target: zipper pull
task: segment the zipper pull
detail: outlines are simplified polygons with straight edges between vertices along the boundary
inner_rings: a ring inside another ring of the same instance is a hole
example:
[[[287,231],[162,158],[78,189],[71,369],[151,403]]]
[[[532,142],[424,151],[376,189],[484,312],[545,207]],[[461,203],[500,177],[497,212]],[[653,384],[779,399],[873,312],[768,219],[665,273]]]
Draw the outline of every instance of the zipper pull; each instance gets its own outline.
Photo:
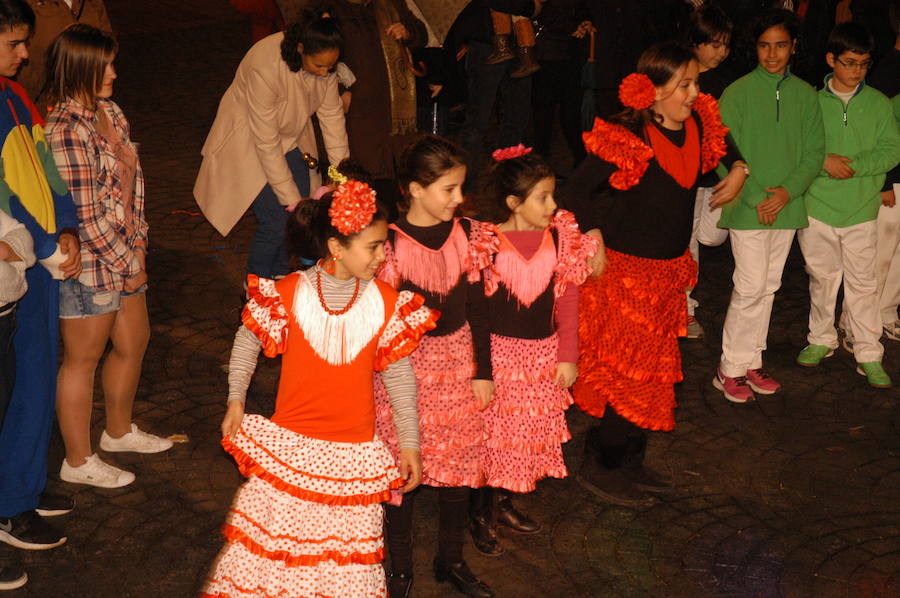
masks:
[[[780,89],[776,89],[776,101],[780,101]]]
[[[847,126],[848,121],[847,110],[846,105],[843,112],[843,122],[844,126]]]

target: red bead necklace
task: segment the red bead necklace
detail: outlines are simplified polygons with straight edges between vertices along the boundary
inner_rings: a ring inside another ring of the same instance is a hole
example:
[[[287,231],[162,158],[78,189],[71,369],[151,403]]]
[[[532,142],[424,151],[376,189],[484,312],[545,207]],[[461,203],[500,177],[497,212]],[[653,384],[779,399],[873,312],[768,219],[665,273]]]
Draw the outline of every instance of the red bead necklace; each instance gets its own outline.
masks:
[[[322,291],[321,278],[321,270],[316,267],[316,284],[319,302],[323,309],[330,315],[341,315],[349,311],[353,305],[358,295],[360,287],[360,279],[356,277],[356,282],[353,295],[345,307],[339,310],[332,310],[327,305]]]

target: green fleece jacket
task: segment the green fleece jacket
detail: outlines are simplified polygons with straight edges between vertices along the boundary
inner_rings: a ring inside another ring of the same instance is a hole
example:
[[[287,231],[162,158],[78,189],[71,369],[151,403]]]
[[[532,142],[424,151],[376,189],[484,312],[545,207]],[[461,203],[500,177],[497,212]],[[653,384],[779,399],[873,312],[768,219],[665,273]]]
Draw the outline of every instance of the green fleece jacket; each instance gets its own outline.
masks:
[[[856,173],[849,179],[832,179],[823,169],[807,190],[805,197],[808,216],[838,229],[877,219],[880,203],[880,194],[886,175],[900,160],[900,136],[894,116],[891,101],[878,91],[861,83],[847,104],[832,92],[829,85],[830,75],[825,80],[825,86],[819,93],[819,101],[822,111],[826,141],[826,153],[839,155],[852,159],[849,165]]]
[[[825,141],[820,107],[815,89],[789,72],[784,75],[771,74],[759,65],[755,70],[732,83],[724,92],[719,102],[721,115],[742,155],[749,165],[751,173],[738,197],[723,207],[718,227],[744,230],[795,229],[806,227],[809,223],[802,195],[821,170],[825,155]],[[765,188],[785,187],[791,197],[771,226],[761,225],[756,209],[757,205],[770,195]]]

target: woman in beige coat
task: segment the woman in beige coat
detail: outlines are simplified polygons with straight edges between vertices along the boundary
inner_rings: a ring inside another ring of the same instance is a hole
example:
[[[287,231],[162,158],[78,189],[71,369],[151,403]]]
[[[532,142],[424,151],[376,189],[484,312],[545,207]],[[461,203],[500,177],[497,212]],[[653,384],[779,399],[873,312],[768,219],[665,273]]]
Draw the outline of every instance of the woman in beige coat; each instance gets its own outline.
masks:
[[[281,33],[276,33],[257,42],[240,63],[234,80],[221,100],[216,118],[202,150],[203,159],[194,189],[194,197],[209,222],[223,235],[227,235],[251,204],[257,219],[257,228],[248,259],[248,272],[267,278],[288,274],[288,261],[284,243],[284,232],[288,213],[286,209],[309,195],[311,186],[319,183],[317,172],[309,169],[303,155],[317,156],[311,116],[316,113],[320,122],[330,163],[337,164],[349,154],[343,110],[336,75],[330,72],[339,59],[342,39],[335,20],[329,17],[310,15]]]

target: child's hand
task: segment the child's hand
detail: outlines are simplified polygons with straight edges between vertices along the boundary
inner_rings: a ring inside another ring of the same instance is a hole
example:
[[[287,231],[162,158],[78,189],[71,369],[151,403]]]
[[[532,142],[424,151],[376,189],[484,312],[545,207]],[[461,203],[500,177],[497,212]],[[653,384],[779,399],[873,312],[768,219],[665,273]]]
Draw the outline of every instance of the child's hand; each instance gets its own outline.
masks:
[[[492,380],[480,380],[472,379],[472,387],[476,400],[478,401],[480,410],[484,410],[487,409],[491,402],[494,389],[494,384]]]
[[[576,364],[569,362],[560,362],[557,367],[555,379],[556,383],[564,388],[568,388],[572,386],[577,378],[578,372]]]
[[[607,264],[607,259],[602,235],[599,229],[591,229],[584,234],[598,239],[599,243],[595,254],[587,261],[592,270],[591,276],[595,278],[599,277],[603,272]]]
[[[240,427],[244,414],[244,407],[240,400],[229,401],[226,413],[221,425],[222,437],[233,436]]]
[[[389,26],[386,30],[386,34],[393,38],[397,41],[401,41],[409,38],[410,36],[408,31],[404,25],[400,22],[396,22]]]
[[[896,197],[893,188],[888,190],[881,193],[882,204],[886,207],[895,207],[896,203]]]
[[[734,167],[725,178],[722,179],[713,189],[713,193],[709,202],[710,210],[713,210],[735,199],[741,190],[747,177],[746,171],[741,167]]]
[[[143,285],[147,283],[148,277],[145,269],[130,277],[124,280],[124,290],[129,293],[132,293],[136,291]]]
[[[847,164],[853,161],[849,158],[835,154],[828,154],[825,160],[823,168],[831,178],[840,179],[845,179],[850,178],[855,175],[855,171]]]
[[[772,225],[777,218],[778,214],[790,200],[790,196],[787,190],[782,187],[776,187],[774,188],[766,188],[766,191],[772,194],[757,205],[758,218],[760,223],[767,226]]]
[[[406,483],[401,490],[404,493],[410,492],[420,485],[422,481],[422,464],[419,450],[415,449],[405,449],[401,448],[400,451],[399,467],[400,473]]]
[[[77,237],[71,234],[66,233],[59,236],[58,241],[61,253],[66,255],[67,259],[60,264],[59,267],[63,274],[64,278],[69,278],[76,279],[81,275],[83,265],[80,254],[80,243]]]

